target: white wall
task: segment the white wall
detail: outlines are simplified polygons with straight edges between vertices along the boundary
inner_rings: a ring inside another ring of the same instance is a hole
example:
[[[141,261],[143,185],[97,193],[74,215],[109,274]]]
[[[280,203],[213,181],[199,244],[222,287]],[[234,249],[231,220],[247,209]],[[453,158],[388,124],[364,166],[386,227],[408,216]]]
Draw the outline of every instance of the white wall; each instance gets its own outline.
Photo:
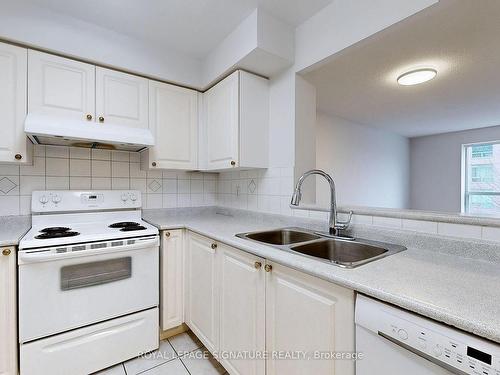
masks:
[[[496,141],[500,140],[500,126],[485,128],[413,138],[410,140],[411,150],[410,168],[411,172],[410,182],[411,186],[410,197],[410,208],[414,209],[453,212],[461,212],[461,171],[462,145],[469,143]]]
[[[0,37],[5,39],[88,60],[97,63],[115,67],[184,85],[198,88],[202,86],[201,67],[201,62],[177,52],[160,48],[156,45],[149,45],[121,34],[63,15],[55,13],[43,8],[21,2],[2,2],[0,14]]]
[[[297,72],[308,68],[322,60],[327,58],[343,49],[416,13],[438,2],[437,0],[336,0],[329,5],[297,27],[296,31],[295,54],[295,66]]]
[[[408,208],[409,200],[409,139],[393,133],[318,113],[317,128],[317,167],[326,171],[333,176],[337,189],[337,201],[340,206],[368,206],[375,207]],[[317,204],[328,207],[330,196],[327,183],[318,179],[316,187],[317,195]]]

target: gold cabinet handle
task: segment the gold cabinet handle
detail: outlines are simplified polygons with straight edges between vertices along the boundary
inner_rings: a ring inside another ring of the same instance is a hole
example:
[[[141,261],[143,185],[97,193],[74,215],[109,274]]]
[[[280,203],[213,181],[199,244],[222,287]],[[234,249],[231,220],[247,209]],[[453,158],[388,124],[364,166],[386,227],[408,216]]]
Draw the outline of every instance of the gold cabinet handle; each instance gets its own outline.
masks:
[[[235,166],[236,164],[236,163],[234,160],[230,162],[231,166]]]
[[[94,118],[93,117],[91,114],[87,114],[86,117],[87,120],[90,121]]]
[[[211,246],[211,248],[215,250],[217,248],[217,244],[216,243],[212,243]]]
[[[21,160],[22,159],[22,155],[20,154],[16,154],[15,157],[16,160]]]
[[[155,167],[157,166],[157,163],[156,162],[152,162],[152,166]]]
[[[272,270],[272,266],[268,264],[266,264],[264,268],[266,272],[271,272]]]
[[[165,232],[165,237],[170,237],[170,232]]]
[[[254,266],[256,269],[260,269],[262,267],[262,263],[257,261],[257,262],[254,263]]]
[[[11,253],[11,249],[4,249],[2,252],[3,255],[6,256],[10,255]]]
[[[105,117],[101,116],[98,118],[99,122],[102,122],[100,123],[104,122],[104,118]]]

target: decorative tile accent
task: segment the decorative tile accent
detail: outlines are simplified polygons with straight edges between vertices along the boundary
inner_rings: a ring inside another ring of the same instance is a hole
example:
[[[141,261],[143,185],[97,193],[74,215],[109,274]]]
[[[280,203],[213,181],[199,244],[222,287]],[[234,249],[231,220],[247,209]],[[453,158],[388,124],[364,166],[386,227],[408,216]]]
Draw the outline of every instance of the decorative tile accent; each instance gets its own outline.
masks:
[[[17,187],[17,184],[14,182],[8,177],[2,177],[0,180],[0,192],[1,192],[5,195],[7,194]]]
[[[160,192],[162,191],[158,191],[162,188],[162,186],[157,180],[153,180],[148,184],[148,188],[153,192]]]
[[[257,186],[253,178],[248,185],[248,191],[250,194],[254,194],[257,188]]]

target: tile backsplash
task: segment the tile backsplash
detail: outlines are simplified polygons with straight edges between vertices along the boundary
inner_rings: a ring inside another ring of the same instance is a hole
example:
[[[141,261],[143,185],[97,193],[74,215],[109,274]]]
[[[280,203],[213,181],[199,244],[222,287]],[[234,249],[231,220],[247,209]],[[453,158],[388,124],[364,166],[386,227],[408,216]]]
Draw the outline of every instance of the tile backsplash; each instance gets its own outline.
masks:
[[[217,201],[219,206],[237,208],[276,214],[291,215],[295,212],[289,208],[290,201],[294,186],[293,168],[269,168],[269,169],[223,172],[219,174],[218,183]]]
[[[0,165],[0,215],[20,215],[30,214],[31,194],[32,190],[84,190],[131,189],[140,190],[143,194],[143,208],[164,208],[212,205],[216,204],[217,174],[213,173],[174,171],[144,171],[140,169],[140,155],[134,152],[99,150],[80,148],[36,145],[34,148],[33,165],[20,166],[12,165]]]

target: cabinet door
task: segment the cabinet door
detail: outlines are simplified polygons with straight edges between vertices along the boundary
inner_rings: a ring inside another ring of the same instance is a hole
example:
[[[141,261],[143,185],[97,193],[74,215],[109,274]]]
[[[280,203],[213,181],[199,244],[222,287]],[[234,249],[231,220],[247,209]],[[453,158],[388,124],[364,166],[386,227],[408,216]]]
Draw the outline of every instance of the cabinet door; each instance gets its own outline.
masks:
[[[95,114],[95,66],[88,64],[40,52],[29,50],[28,57],[29,61],[28,76],[28,113],[62,116],[73,119],[86,120],[88,115],[92,116],[92,122]]]
[[[267,375],[279,375],[283,374],[292,375],[310,374],[321,375],[345,375],[354,374],[354,362],[346,360],[315,359],[315,353],[354,352],[354,292],[325,281],[282,266],[270,263],[273,269],[266,273],[266,345],[269,352],[279,351],[293,353],[306,353],[310,360],[304,359],[287,360],[270,357],[267,362]]]
[[[161,297],[160,304],[160,322],[162,330],[167,330],[181,325],[184,321],[184,303],[183,270],[184,264],[183,260],[184,252],[183,230],[171,230],[162,232],[160,256],[160,293]]]
[[[219,334],[219,295],[217,289],[217,265],[216,258],[217,244],[213,241],[207,238],[191,233],[188,238],[186,265],[186,323],[207,348],[211,352],[218,350]]]
[[[17,265],[15,252],[13,248],[0,248],[0,317],[0,375],[17,375],[17,315],[16,308],[17,304],[16,295],[16,275]]]
[[[263,267],[264,259],[255,256],[236,249],[221,245],[219,248],[220,266],[220,352],[243,353],[264,352],[266,348],[265,343],[265,275]],[[222,360],[222,364],[231,374],[248,375],[260,375],[265,373],[265,361],[261,359],[250,359],[230,358]]]
[[[108,69],[96,67],[96,111],[97,121],[101,122],[141,128],[148,128],[148,80],[144,78]]]
[[[226,169],[238,166],[239,159],[239,73],[238,70],[209,90],[204,95],[204,101],[206,121],[207,143],[207,169],[211,170],[222,169]]]
[[[149,149],[149,165],[155,161],[157,168],[170,169],[196,169],[198,156],[198,95],[196,91],[158,82],[150,81],[149,85],[150,115],[149,113],[150,128],[155,137],[155,147]]]
[[[24,132],[24,122],[26,114],[26,105],[27,95],[26,91],[27,53],[26,49],[15,46],[0,43],[0,112],[2,115],[2,122],[0,128],[0,162],[23,162],[28,160],[27,153],[27,138]]]

